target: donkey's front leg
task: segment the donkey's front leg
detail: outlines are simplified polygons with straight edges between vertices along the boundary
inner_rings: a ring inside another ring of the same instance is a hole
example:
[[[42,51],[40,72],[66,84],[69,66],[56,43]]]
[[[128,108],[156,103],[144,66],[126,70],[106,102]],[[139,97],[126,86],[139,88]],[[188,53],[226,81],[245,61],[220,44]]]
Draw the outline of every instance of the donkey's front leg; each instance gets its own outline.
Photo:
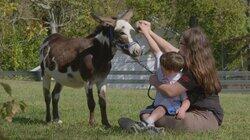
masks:
[[[92,126],[93,126],[95,122],[94,115],[95,103],[93,95],[93,86],[91,82],[87,82],[85,89],[85,90],[87,97],[87,102],[90,113],[89,116],[89,125]]]
[[[61,124],[59,123],[63,123],[62,122],[60,119],[58,111],[58,104],[60,97],[60,93],[62,89],[62,85],[56,82],[55,86],[52,92],[52,98],[53,114],[53,122]]]
[[[102,122],[102,124],[109,128],[110,126],[111,128],[111,126],[108,120],[106,110],[106,96],[105,98],[106,90],[106,85],[104,81],[100,82],[98,82],[97,85],[98,92],[99,102],[101,114]]]

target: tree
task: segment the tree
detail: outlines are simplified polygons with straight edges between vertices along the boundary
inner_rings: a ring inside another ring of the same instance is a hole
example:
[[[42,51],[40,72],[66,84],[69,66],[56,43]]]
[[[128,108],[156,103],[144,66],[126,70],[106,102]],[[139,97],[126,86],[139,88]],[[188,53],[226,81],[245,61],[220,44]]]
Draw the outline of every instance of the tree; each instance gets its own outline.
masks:
[[[246,0],[248,1],[246,2],[247,4],[246,3],[247,8],[246,14],[247,16],[247,23],[248,27],[247,28],[249,34],[250,30],[250,0]],[[250,71],[250,40],[246,46],[248,46],[247,51],[247,70]]]
[[[41,43],[49,34],[57,32],[61,33],[68,37],[77,36],[85,36],[95,29],[96,24],[90,15],[91,11],[103,16],[115,16],[130,8],[134,8],[134,15],[131,23],[140,19],[145,19],[151,21],[154,29],[158,29],[166,31],[172,31],[172,35],[167,32],[162,36],[169,40],[171,35],[177,40],[181,33],[189,27],[190,23],[196,23],[204,29],[208,36],[212,44],[214,50],[214,54],[217,61],[217,66],[221,69],[227,68],[227,70],[238,68],[241,64],[241,57],[230,57],[236,52],[244,47],[248,40],[243,39],[235,43],[225,43],[236,38],[241,38],[249,34],[249,0],[197,0],[142,0],[138,1],[130,0],[77,0],[16,0],[2,0],[0,3],[0,59],[1,69],[6,70],[28,70],[39,65],[38,54],[39,47]],[[247,60],[250,52],[241,51],[242,60]]]
[[[1,25],[0,30],[1,28],[1,34],[0,59],[2,64],[1,68],[4,70],[9,69],[7,70],[27,69],[31,68],[34,64],[38,63],[37,59],[38,55],[37,51],[39,47],[39,38],[43,37],[46,32],[40,25],[39,21],[32,16],[32,12],[30,12],[29,6],[30,2],[26,0],[20,1],[8,0],[4,0],[0,2],[1,18]]]
[[[246,17],[245,13],[246,9],[245,4],[240,0],[231,0],[230,2],[226,0],[216,0],[218,1],[210,0],[177,0],[177,5],[176,24],[175,29],[181,32],[188,28],[190,17],[195,16],[198,20],[198,24],[204,29],[208,36],[211,41],[213,48],[215,57],[217,61],[218,68],[221,64],[219,60],[220,60],[223,53],[225,57],[223,61],[225,62],[223,67],[230,67],[226,65],[234,64],[232,61],[236,61],[240,59],[239,57],[235,60],[230,60],[231,54],[237,50],[241,49],[243,44],[239,42],[237,44],[224,46],[221,44],[225,44],[224,41],[231,40],[238,37],[245,36],[250,33],[247,30]],[[230,66],[231,69],[234,69],[238,67],[238,65],[233,65],[235,66]]]

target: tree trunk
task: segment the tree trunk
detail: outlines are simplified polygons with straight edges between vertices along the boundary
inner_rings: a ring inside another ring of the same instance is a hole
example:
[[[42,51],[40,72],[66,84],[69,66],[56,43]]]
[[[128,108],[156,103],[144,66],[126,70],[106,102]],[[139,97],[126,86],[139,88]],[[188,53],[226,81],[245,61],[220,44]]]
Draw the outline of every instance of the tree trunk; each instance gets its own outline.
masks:
[[[250,45],[249,43],[247,50],[247,70],[250,71]]]
[[[248,44],[247,51],[247,70],[250,71],[250,44]],[[249,8],[248,9],[248,10],[246,14],[249,19],[250,13],[250,8]],[[248,8],[249,6],[250,7],[250,0],[247,0],[247,2]],[[249,28],[249,30],[250,30],[250,29]]]
[[[53,23],[50,23],[51,34],[58,33],[58,25],[56,23],[52,22]]]
[[[189,20],[189,27],[192,27],[190,28],[198,26],[198,21],[197,16],[192,15]]]

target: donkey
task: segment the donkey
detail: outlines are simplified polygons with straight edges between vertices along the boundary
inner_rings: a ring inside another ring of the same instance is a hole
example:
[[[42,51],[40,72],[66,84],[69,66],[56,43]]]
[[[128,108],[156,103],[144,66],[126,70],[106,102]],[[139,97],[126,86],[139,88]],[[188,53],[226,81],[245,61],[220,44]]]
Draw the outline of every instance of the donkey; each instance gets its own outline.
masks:
[[[87,96],[87,103],[89,110],[89,125],[93,125],[95,121],[94,116],[95,101],[94,101],[92,88],[94,84],[96,84],[98,93],[102,122],[106,127],[111,127],[107,117],[106,108],[106,101],[105,97],[106,91],[106,80],[111,68],[111,61],[117,50],[120,50],[124,53],[131,56],[136,59],[141,55],[141,50],[140,45],[132,38],[135,34],[135,30],[129,23],[130,18],[134,15],[132,10],[128,10],[121,18],[101,17],[92,14],[92,16],[99,24],[94,32],[85,38],[67,38],[59,34],[53,34],[45,39],[40,49],[40,63],[43,81],[43,90],[46,106],[46,122],[62,123],[58,111],[58,105],[61,89],[65,86],[76,88],[85,87],[85,91]],[[56,82],[51,96],[50,90],[51,78],[54,78]],[[51,113],[50,109],[51,97],[52,99],[52,111],[53,121],[51,118]]]

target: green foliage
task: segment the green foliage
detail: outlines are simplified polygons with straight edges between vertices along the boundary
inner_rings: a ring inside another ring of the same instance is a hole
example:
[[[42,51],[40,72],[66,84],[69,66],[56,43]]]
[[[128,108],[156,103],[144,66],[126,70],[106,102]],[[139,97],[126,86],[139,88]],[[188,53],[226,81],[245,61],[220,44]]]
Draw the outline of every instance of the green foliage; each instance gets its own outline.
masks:
[[[153,26],[157,27],[156,28],[168,27],[172,25],[173,25],[173,21],[175,16],[175,7],[174,2],[173,4],[171,0],[163,0],[165,1],[159,0],[153,0],[155,1],[149,0],[142,0],[138,1],[130,0],[126,0],[127,4],[135,9],[135,13],[133,18],[135,21],[138,20],[143,19],[151,21]]]
[[[12,122],[13,118],[16,114],[20,112],[24,112],[26,110],[27,106],[27,105],[24,101],[20,101],[13,100],[9,101],[8,101],[4,103],[3,104],[0,110],[0,116],[4,119],[9,122]]]
[[[52,20],[51,12],[55,14],[54,18],[56,23],[59,25],[59,32],[70,37],[85,36],[92,32],[97,23],[91,18],[90,13],[93,12],[99,15],[106,16],[115,16],[130,8],[134,8],[134,16],[132,19],[132,23],[140,19],[145,19],[151,21],[155,29],[160,29],[164,30],[170,28],[180,33],[188,28],[190,17],[194,16],[198,18],[199,24],[205,31],[211,41],[214,50],[214,54],[217,61],[218,67],[222,67],[221,60],[221,53],[224,51],[228,53],[225,56],[229,57],[235,50],[238,50],[249,42],[242,43],[241,41],[233,45],[223,46],[227,50],[222,50],[222,45],[225,41],[248,34],[250,30],[249,17],[245,14],[249,12],[249,7],[247,4],[246,0],[188,0],[137,0],[139,1],[131,0],[105,0],[107,1],[99,0],[59,0],[22,0],[2,0],[0,3],[0,66],[2,70],[29,70],[38,65],[39,61],[39,47],[44,38],[48,35],[50,28],[50,23]],[[226,60],[223,67],[227,67],[231,69],[235,69],[239,66],[234,64],[233,60],[227,58],[223,58]],[[42,6],[52,8],[49,10]],[[239,57],[235,57],[236,61],[240,59]]]
[[[26,110],[27,106],[27,104],[23,101],[18,101],[12,97],[11,87],[7,84],[2,82],[0,82],[0,84],[4,89],[6,92],[11,98],[11,100],[9,101],[4,102],[1,107],[0,110],[0,114],[1,118],[2,118],[9,122],[12,122],[13,117],[18,113],[22,111],[23,113]]]
[[[217,62],[221,59],[221,55],[225,49],[228,54],[232,54],[236,50],[238,50],[247,44],[240,45],[239,43],[232,45],[226,45],[224,50],[221,49],[223,42],[236,37],[243,36],[250,33],[247,30],[247,18],[245,13],[246,11],[246,4],[239,0],[230,0],[230,2],[226,0],[216,0],[218,1],[210,0],[178,0],[178,10],[176,18],[176,28],[181,32],[187,28],[189,24],[189,18],[192,16],[196,16],[199,21],[199,25],[204,29],[211,41],[214,52],[215,57]],[[224,55],[227,56],[224,60],[228,60],[233,55]],[[225,61],[224,63],[232,63],[234,60],[230,61]],[[239,65],[235,65],[235,66],[230,68],[234,69]],[[221,65],[219,62],[217,66]],[[238,56],[236,59],[240,59]]]
[[[32,19],[34,17],[22,17],[23,15],[26,16],[30,15],[29,10],[31,9],[24,8],[25,1],[22,3],[18,2],[7,3],[10,1],[6,0],[0,3],[0,9],[4,14],[0,15],[3,17],[0,19],[1,23],[0,30],[1,30],[0,41],[1,39],[0,46],[0,57],[1,69],[6,70],[18,70],[22,69],[25,70],[30,69],[36,65],[38,65],[38,55],[39,45],[41,44],[41,40],[45,37],[46,33],[46,29],[42,27],[41,22],[34,20],[24,20],[24,18],[28,18]]]

